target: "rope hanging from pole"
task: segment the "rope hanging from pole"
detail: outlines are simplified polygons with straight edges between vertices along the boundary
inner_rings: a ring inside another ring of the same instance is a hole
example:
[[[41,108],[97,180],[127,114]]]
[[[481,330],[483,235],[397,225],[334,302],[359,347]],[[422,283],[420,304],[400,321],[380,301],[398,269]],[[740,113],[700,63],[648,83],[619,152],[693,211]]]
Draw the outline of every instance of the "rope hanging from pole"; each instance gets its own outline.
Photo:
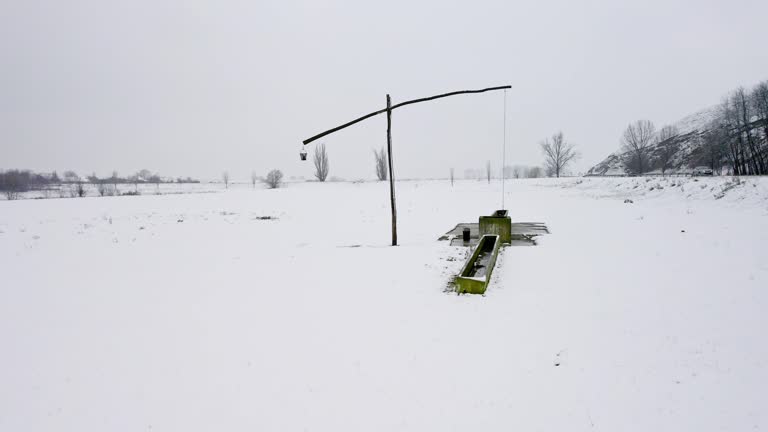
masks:
[[[503,114],[503,148],[502,167],[501,171],[502,181],[502,192],[501,209],[504,210],[505,208],[505,186],[506,174],[505,170],[506,162],[506,134],[507,112],[507,89],[504,89]]]

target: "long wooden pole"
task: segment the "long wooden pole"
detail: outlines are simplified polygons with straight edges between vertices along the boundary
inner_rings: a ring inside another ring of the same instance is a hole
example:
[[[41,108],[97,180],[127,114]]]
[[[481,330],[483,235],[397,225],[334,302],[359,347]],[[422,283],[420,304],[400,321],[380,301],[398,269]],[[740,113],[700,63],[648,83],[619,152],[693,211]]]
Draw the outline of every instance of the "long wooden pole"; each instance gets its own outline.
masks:
[[[305,145],[325,136],[355,124],[366,119],[395,109],[401,107],[417,103],[424,102],[451,96],[465,94],[473,94],[512,88],[508,85],[507,85],[476,90],[461,90],[428,97],[416,99],[399,103],[390,107],[378,110],[360,117],[356,119],[318,134],[303,141]]]
[[[387,127],[387,139],[388,159],[388,163],[390,187],[391,213],[392,241],[392,246],[397,246],[397,223],[394,175],[392,151],[392,139],[391,135],[392,115],[391,97],[388,93],[386,97]]]

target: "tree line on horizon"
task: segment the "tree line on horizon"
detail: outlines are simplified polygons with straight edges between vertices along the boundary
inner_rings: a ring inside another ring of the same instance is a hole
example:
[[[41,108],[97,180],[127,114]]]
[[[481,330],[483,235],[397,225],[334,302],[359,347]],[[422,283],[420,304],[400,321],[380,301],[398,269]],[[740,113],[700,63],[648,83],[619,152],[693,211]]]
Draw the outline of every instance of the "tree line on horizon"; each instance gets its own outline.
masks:
[[[498,176],[494,176],[491,161],[487,161],[484,168],[466,168],[463,173],[465,179],[486,179],[489,183],[492,178],[501,177],[512,179],[550,177],[559,177],[565,173],[569,165],[581,155],[575,150],[575,145],[566,141],[562,132],[557,132],[550,138],[543,140],[540,144],[544,158],[543,166],[515,165],[505,165]],[[324,144],[320,144],[316,148],[313,156],[314,172],[315,179],[320,182],[325,182],[328,177],[330,164],[327,150]],[[378,181],[386,181],[389,177],[386,147],[378,149],[373,149],[374,161],[374,170]],[[449,179],[453,185],[456,179],[456,171],[452,166],[449,170]],[[254,186],[258,178],[254,172],[251,179]]]
[[[166,179],[157,174],[145,169],[139,171],[133,175],[121,177],[116,170],[108,177],[99,177],[94,173],[84,177],[71,170],[64,171],[61,176],[55,171],[48,173],[37,173],[31,170],[10,169],[0,172],[0,192],[4,194],[8,200],[18,199],[22,193],[32,191],[42,191],[49,192],[54,189],[58,191],[60,197],[83,197],[87,195],[86,185],[93,185],[100,196],[106,196],[121,195],[117,185],[133,185],[135,190],[123,192],[122,195],[134,195],[139,194],[138,188],[139,184],[154,184],[159,188],[159,184],[176,183],[200,183],[200,181],[189,177],[178,177],[174,179]]]
[[[185,183],[197,183],[201,181],[189,178],[164,179],[148,170],[142,170],[131,176],[121,177],[114,170],[111,176],[100,178],[94,174],[82,177],[73,171],[65,171],[61,178],[55,170],[51,173],[36,173],[30,170],[13,170],[0,171],[0,192],[4,193],[9,200],[19,198],[23,192],[38,190],[48,190],[57,185],[60,196],[82,197],[87,195],[85,184],[93,185],[100,196],[127,195],[139,194],[138,184]],[[551,144],[548,139],[541,143],[545,158],[544,167],[521,165],[504,165],[501,175],[505,178],[537,178],[545,176],[560,176],[569,163],[577,156],[573,146],[564,141],[562,131],[552,136]],[[317,181],[324,182],[329,178],[330,164],[328,153],[324,144],[319,144],[315,149],[313,157],[314,176]],[[249,178],[253,188],[261,181],[269,188],[279,188],[283,182],[283,173],[277,169],[273,169],[264,177],[258,175],[254,170]],[[389,176],[386,150],[383,146],[380,150],[373,150],[375,174],[379,181],[387,180]],[[480,179],[485,178],[490,182],[492,177],[491,162],[488,161],[484,169],[466,169],[463,177]],[[227,190],[231,179],[229,171],[225,169],[220,177]],[[134,184],[134,191],[120,193],[117,187],[122,184]],[[455,179],[455,170],[450,168],[450,178],[452,185]]]
[[[650,120],[639,120],[629,124],[624,131],[620,140],[622,151],[621,162],[627,173],[639,176],[658,169],[663,176],[673,167],[674,158],[683,144],[693,139],[695,144],[696,162],[708,166],[713,173],[720,173],[725,169],[732,175],[768,175],[768,81],[762,81],[749,90],[741,87],[729,93],[718,106],[715,117],[704,130],[690,137],[692,133],[682,134],[675,126],[667,125],[658,130]],[[146,169],[122,178],[115,170],[110,177],[99,178],[95,173],[84,178],[73,171],[65,171],[60,178],[56,171],[49,173],[37,173],[30,170],[11,169],[0,172],[0,191],[10,200],[19,198],[24,191],[47,190],[58,185],[60,196],[64,185],[68,186],[69,196],[86,196],[84,184],[94,184],[100,196],[120,194],[117,185],[134,184],[134,194],[138,194],[138,184],[183,183],[200,183],[191,177],[171,179],[164,179]],[[567,172],[568,166],[580,156],[573,144],[566,141],[562,132],[558,132],[539,143],[544,160],[543,167],[518,165],[503,167],[499,177],[516,178],[559,177]],[[329,156],[323,143],[315,148],[313,159],[315,179],[326,182],[330,171]],[[373,150],[376,178],[381,182],[388,178],[387,152],[385,148]],[[282,171],[274,169],[263,179],[252,172],[251,179],[254,189],[257,180],[262,179],[271,189],[280,187],[283,177]],[[492,176],[490,159],[483,169],[465,169],[463,178],[486,179],[490,183]],[[229,171],[224,171],[222,177],[225,187],[229,187]],[[450,167],[449,176],[452,185],[455,179],[455,169]]]

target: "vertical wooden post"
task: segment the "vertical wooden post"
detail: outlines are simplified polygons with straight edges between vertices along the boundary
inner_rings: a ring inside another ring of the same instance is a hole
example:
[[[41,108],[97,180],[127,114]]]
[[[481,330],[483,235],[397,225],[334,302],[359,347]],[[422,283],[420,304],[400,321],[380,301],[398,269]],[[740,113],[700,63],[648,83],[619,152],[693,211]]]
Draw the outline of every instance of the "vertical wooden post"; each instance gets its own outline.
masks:
[[[387,138],[388,160],[390,187],[391,210],[392,220],[391,224],[392,226],[392,246],[397,246],[396,202],[395,199],[394,172],[393,168],[392,149],[391,126],[392,121],[391,117],[392,113],[391,104],[391,99],[388,93],[386,97],[387,109]]]

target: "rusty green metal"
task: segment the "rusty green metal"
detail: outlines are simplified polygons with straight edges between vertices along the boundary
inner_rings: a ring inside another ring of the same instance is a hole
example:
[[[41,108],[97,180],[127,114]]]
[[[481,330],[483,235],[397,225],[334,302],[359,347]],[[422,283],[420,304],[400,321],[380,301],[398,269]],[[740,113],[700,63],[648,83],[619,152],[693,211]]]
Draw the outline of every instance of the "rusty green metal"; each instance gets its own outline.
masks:
[[[507,214],[507,210],[497,210],[490,216],[479,216],[479,233],[481,236],[486,234],[493,235],[499,235],[501,243],[508,244],[512,241],[511,219]]]
[[[498,254],[501,242],[499,235],[493,234],[491,235],[483,235],[480,239],[479,243],[455,280],[456,291],[460,294],[468,293],[471,294],[484,294],[490,281],[491,276]]]

